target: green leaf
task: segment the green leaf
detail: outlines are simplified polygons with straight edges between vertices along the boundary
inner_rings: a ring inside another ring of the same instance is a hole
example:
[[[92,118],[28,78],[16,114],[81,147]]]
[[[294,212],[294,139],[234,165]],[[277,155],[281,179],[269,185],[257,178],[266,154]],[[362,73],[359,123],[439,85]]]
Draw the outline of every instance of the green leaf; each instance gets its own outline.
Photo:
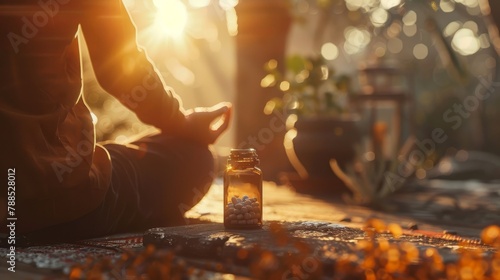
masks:
[[[303,57],[299,55],[291,55],[293,56],[289,56],[286,60],[286,66],[292,73],[297,74],[299,73],[303,70],[307,69],[307,60]]]

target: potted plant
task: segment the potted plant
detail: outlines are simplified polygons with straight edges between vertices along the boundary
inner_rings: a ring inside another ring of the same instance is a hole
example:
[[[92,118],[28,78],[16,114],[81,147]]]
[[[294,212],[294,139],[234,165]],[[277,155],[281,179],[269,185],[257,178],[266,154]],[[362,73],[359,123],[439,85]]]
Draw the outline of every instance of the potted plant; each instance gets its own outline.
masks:
[[[354,155],[354,145],[360,141],[360,135],[358,129],[358,116],[349,110],[348,102],[350,91],[350,77],[345,75],[336,75],[334,69],[328,65],[321,55],[308,57],[297,55],[293,55],[286,58],[286,69],[285,74],[279,71],[275,60],[271,60],[264,66],[268,74],[261,81],[261,87],[278,87],[284,94],[279,98],[274,98],[268,101],[263,112],[271,115],[276,109],[287,116],[287,131],[284,141],[284,145],[288,158],[302,180],[313,180],[315,187],[324,187],[330,189],[343,184],[330,169],[329,160],[334,159],[341,165],[351,160]]]

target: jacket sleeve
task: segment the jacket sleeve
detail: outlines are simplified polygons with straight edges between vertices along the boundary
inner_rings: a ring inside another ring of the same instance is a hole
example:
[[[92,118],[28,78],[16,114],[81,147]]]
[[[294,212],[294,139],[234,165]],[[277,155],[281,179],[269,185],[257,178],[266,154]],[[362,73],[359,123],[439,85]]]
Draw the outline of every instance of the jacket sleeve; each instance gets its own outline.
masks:
[[[108,92],[117,98],[123,105],[135,112],[139,119],[145,123],[152,125],[170,134],[175,134],[183,127],[185,116],[179,98],[172,90],[165,86],[163,81],[155,68],[143,50],[139,48],[136,39],[136,30],[121,0],[86,0],[81,26],[87,44],[95,74],[100,85]]]

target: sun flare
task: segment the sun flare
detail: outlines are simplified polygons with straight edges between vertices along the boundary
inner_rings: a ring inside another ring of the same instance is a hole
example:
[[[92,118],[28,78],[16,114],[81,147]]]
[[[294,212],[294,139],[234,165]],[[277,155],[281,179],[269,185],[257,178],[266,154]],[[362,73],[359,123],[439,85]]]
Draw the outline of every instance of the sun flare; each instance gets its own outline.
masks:
[[[188,15],[186,6],[182,2],[178,0],[154,0],[154,4],[157,9],[155,20],[154,28],[157,34],[165,35],[171,37],[177,38],[182,36],[184,32],[188,19]]]

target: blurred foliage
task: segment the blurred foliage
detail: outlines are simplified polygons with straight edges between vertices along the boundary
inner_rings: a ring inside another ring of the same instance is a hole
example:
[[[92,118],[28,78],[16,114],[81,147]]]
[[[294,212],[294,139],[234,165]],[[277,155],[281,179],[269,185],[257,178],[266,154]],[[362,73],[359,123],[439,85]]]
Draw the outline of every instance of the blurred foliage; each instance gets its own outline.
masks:
[[[444,145],[438,145],[436,151],[441,155],[451,150],[464,149],[478,149],[500,153],[500,139],[494,124],[499,115],[495,109],[500,105],[500,99],[497,94],[493,94],[485,100],[479,100],[479,106],[469,106],[470,112],[460,115],[456,106],[466,107],[466,101],[472,100],[478,90],[494,92],[498,91],[495,81],[500,80],[497,66],[500,62],[498,55],[494,48],[495,36],[491,31],[496,29],[489,18],[483,12],[477,0],[290,0],[292,13],[296,19],[297,26],[308,25],[308,34],[302,32],[300,39],[309,41],[310,51],[328,57],[328,63],[353,75],[357,70],[357,65],[364,62],[395,63],[410,73],[414,83],[408,85],[409,93],[414,95],[416,109],[412,121],[416,126],[418,139],[427,138],[435,127],[444,129],[449,139]],[[454,122],[444,115],[450,110],[457,121]],[[356,87],[356,79],[352,79],[354,90]],[[297,52],[297,47],[292,47],[293,52]],[[330,52],[334,47],[334,55]]]
[[[415,109],[410,116],[410,127],[403,128],[411,142],[432,138],[432,133],[437,129],[443,130],[447,140],[441,143],[434,143],[432,151],[423,151],[422,164],[415,165],[410,178],[425,179],[427,171],[433,168],[444,155],[456,153],[462,149],[500,153],[500,133],[496,126],[496,120],[500,115],[497,109],[500,105],[499,85],[500,75],[497,70],[500,60],[494,46],[499,37],[491,30],[496,30],[477,0],[291,0],[291,12],[296,20],[298,37],[291,44],[292,53],[303,51],[312,53],[328,60],[327,64],[357,76],[360,64],[371,65],[395,65],[411,77],[403,88],[411,97]],[[335,167],[337,172],[351,188],[359,200],[380,201],[403,185],[404,181],[386,182],[383,174],[387,171],[397,174],[400,159],[394,158],[382,163],[366,160],[366,150],[363,146],[358,153],[358,161],[343,169]],[[284,98],[270,103],[298,104],[285,93]],[[302,50],[295,46],[307,40],[309,50]],[[415,145],[409,145],[411,151],[421,152]],[[351,91],[357,92],[354,78]],[[404,147],[394,147],[400,154]],[[299,87],[296,91],[304,95],[303,90]],[[306,106],[299,102],[299,109]],[[325,105],[327,99],[320,99]],[[268,109],[278,107],[270,105]]]
[[[350,84],[351,78],[346,75],[335,75],[335,70],[327,64],[326,60],[321,56],[311,56],[291,55],[286,58],[286,70],[284,73],[279,70],[276,60],[272,59],[265,64],[265,69],[268,73],[261,81],[261,86],[265,88],[272,87],[278,87],[283,93],[282,98],[274,98],[268,101],[264,109],[264,114],[270,114],[275,110],[279,110],[284,111],[289,114],[306,115],[311,115],[315,116],[322,115],[336,116],[348,112],[347,97],[350,91]]]

